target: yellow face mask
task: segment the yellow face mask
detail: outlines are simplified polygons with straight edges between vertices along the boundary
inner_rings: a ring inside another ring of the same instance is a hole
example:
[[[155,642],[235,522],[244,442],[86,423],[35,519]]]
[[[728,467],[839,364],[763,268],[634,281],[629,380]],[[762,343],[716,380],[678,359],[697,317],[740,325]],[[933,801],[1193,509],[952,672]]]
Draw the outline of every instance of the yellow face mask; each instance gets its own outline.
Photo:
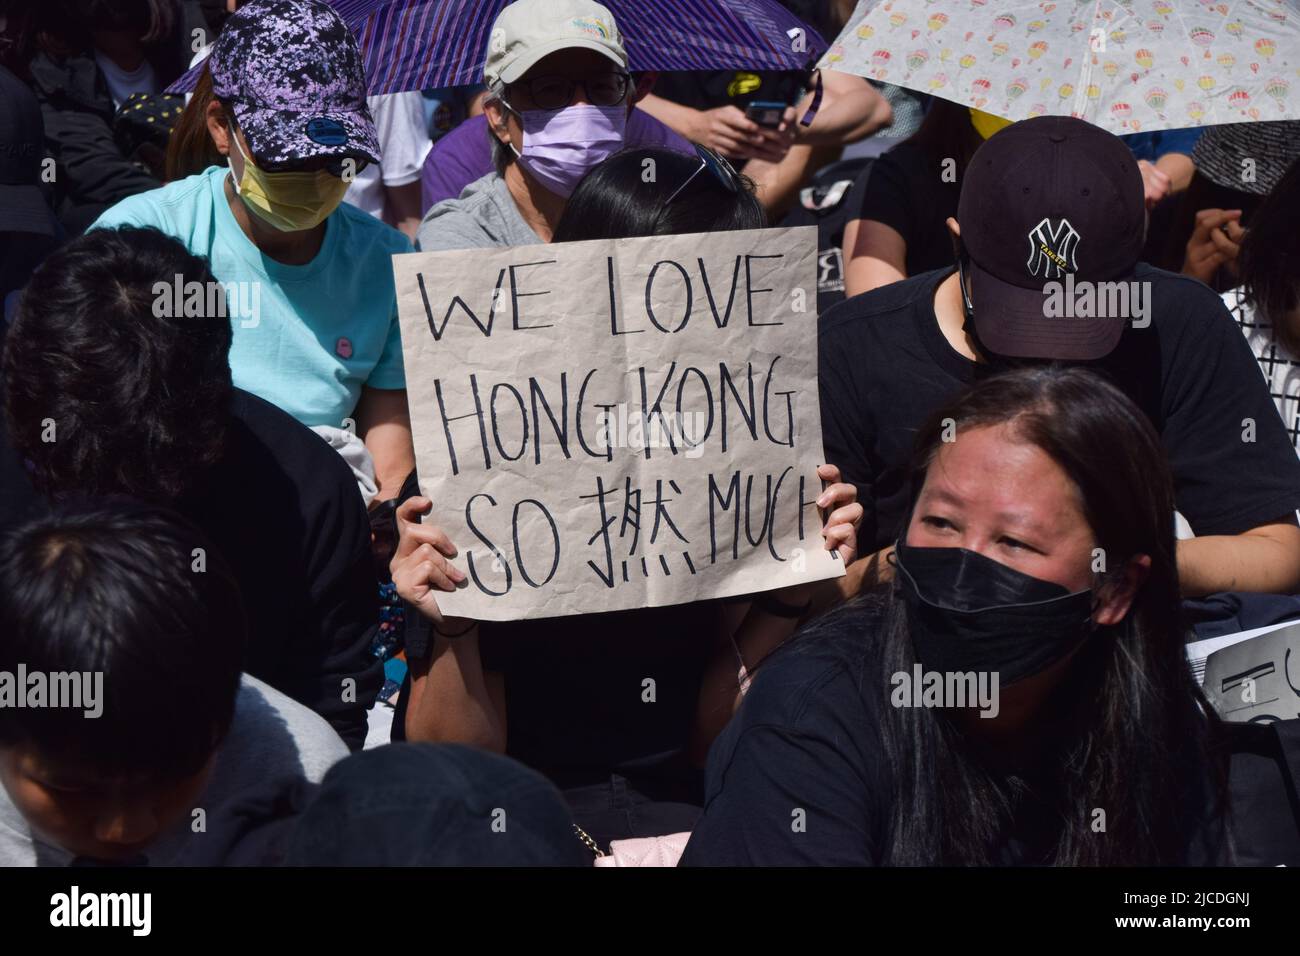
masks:
[[[266,223],[279,230],[288,232],[312,229],[326,219],[340,204],[350,183],[324,170],[270,173],[259,169],[243,149],[238,134],[232,131],[231,137],[243,160],[243,176],[235,176],[232,164],[232,179],[235,189],[247,207]]]

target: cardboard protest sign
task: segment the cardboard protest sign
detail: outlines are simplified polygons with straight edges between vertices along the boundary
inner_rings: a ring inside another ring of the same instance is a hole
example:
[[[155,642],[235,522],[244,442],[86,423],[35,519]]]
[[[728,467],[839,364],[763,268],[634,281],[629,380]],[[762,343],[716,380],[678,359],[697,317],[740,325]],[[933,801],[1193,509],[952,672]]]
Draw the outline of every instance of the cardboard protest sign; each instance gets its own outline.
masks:
[[[1232,645],[1209,655],[1206,665],[1204,687],[1207,696],[1224,720],[1238,722],[1267,722],[1300,718],[1300,622]]]
[[[408,254],[393,257],[420,490],[435,503],[430,519],[444,530],[460,550],[453,563],[469,577],[466,586],[437,598],[444,613],[486,620],[510,620],[665,605],[753,592],[842,575],[842,562],[822,547],[816,466],[823,461],[816,375],[816,229],[796,228]]]

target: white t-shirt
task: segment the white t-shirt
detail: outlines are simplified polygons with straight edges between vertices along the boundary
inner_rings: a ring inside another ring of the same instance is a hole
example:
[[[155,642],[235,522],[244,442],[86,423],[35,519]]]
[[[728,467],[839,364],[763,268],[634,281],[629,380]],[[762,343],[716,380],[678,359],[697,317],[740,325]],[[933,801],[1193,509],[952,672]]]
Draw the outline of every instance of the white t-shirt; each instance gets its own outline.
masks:
[[[1245,335],[1258,362],[1288,433],[1300,455],[1300,362],[1275,341],[1272,326],[1266,319],[1257,315],[1252,307],[1247,303],[1243,289],[1234,289],[1223,294],[1223,300]]]
[[[344,197],[345,201],[378,218],[383,219],[384,201],[383,187],[403,186],[419,180],[423,163],[432,146],[425,120],[422,98],[418,91],[367,97],[367,102],[375,122],[381,150],[382,163],[368,165],[358,173]]]
[[[124,70],[97,49],[94,53],[94,58],[107,83],[108,89],[116,110],[133,93],[155,94],[161,91],[152,65],[147,59],[142,61],[141,65],[133,71]]]

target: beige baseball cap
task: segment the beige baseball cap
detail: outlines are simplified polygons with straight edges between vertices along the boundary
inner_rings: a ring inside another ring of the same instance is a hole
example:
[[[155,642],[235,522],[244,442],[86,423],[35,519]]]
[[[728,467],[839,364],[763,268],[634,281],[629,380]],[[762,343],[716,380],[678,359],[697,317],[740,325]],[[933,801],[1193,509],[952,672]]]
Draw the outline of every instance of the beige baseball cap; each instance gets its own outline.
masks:
[[[483,81],[492,91],[518,80],[541,59],[559,50],[574,48],[585,48],[599,52],[621,67],[627,68],[627,57],[622,38],[612,14],[606,7],[591,0],[516,0],[504,8],[497,18],[490,33]]]

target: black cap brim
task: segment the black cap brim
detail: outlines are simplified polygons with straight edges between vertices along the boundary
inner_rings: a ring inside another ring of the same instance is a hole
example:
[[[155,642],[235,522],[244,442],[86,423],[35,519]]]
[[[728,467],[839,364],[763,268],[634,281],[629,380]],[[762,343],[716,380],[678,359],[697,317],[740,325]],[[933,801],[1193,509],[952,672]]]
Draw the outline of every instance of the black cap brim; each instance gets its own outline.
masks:
[[[51,237],[58,236],[57,219],[45,200],[40,188],[34,185],[6,185],[0,185],[0,231],[30,233]]]
[[[1117,346],[1127,321],[1118,317],[1094,318],[1058,317],[1047,314],[1048,293],[1042,289],[1028,289],[1002,281],[972,262],[970,268],[973,307],[976,329],[981,343],[998,355],[1015,358],[1051,359],[1065,361],[1090,361],[1107,355]]]
[[[323,157],[336,158],[351,156],[378,164],[381,157],[378,135],[371,116],[364,110],[299,111],[250,106],[236,102],[234,108],[236,119],[257,159],[273,164],[304,161]],[[330,123],[331,136],[314,135],[309,130],[314,121]]]

